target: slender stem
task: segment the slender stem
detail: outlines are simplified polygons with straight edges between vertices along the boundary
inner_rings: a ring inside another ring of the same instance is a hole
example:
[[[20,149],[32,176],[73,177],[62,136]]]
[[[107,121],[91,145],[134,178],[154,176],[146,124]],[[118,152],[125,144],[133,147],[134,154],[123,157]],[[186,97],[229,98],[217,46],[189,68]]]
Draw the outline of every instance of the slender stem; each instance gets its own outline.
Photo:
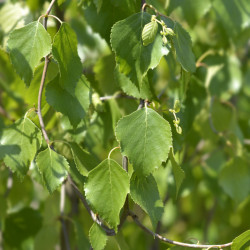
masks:
[[[153,232],[142,224],[138,219],[137,215],[131,211],[129,211],[129,214],[137,225],[141,228],[146,232],[152,235],[156,238],[157,238],[162,241],[175,245],[184,247],[195,248],[223,248],[228,247],[232,245],[232,242],[224,244],[218,245],[205,245],[191,244],[175,241],[168,239],[158,234]]]
[[[39,118],[39,122],[41,127],[42,132],[48,146],[50,145],[50,141],[47,133],[45,127],[41,111],[41,107],[42,95],[46,77],[49,61],[49,60],[48,56],[45,56],[45,62],[42,76],[38,95],[38,108],[37,113]],[[66,225],[65,221],[63,217],[64,213],[65,197],[65,184],[62,184],[61,191],[60,207],[60,211],[61,215],[60,220],[62,224],[62,228],[65,242],[67,250],[70,250],[70,246],[68,234]],[[46,12],[45,17],[43,20],[43,25],[46,30],[47,30],[47,26],[48,16],[56,0],[52,0]],[[53,149],[51,146],[50,147]]]
[[[103,223],[93,211],[92,211],[84,197],[80,191],[71,178],[69,174],[68,176],[68,180],[70,184],[71,184],[74,189],[75,192],[82,202],[86,209],[90,215],[93,221],[94,221],[103,228],[107,235],[112,236],[116,234],[114,230],[109,228],[105,225]]]
[[[65,188],[65,183],[63,183],[61,187],[60,200],[60,212],[61,216],[60,219],[62,226],[63,234],[66,247],[67,250],[70,250],[70,245],[68,236],[66,223],[64,217],[65,200],[66,191]]]
[[[38,108],[37,112],[39,119],[40,124],[43,135],[48,145],[49,145],[50,141],[46,131],[41,111],[41,106],[42,94],[45,81],[47,71],[49,60],[47,56],[45,58],[45,62],[42,76],[41,80],[40,89],[39,87],[38,102]]]
[[[118,147],[116,147],[112,149],[111,150],[108,155],[108,159],[110,159],[111,153],[116,149],[120,149],[119,145]]]
[[[52,0],[46,12],[46,15],[50,15],[48,14],[50,13],[53,6],[56,1],[57,0]]]
[[[58,16],[52,15],[48,15],[48,17],[51,17],[55,19],[59,22],[60,22],[61,25],[62,23],[64,22],[57,17]]]
[[[39,122],[42,130],[43,135],[48,145],[49,145],[50,141],[46,131],[45,128],[43,119],[41,111],[41,106],[42,94],[45,81],[47,71],[49,62],[49,59],[47,55],[45,58],[45,62],[42,76],[41,80],[40,89],[39,87],[38,102],[38,109],[37,113],[39,118]],[[56,0],[52,0],[46,12],[45,17],[43,20],[43,25],[46,30],[47,30],[47,25],[48,17],[47,17],[51,11],[52,8]]]

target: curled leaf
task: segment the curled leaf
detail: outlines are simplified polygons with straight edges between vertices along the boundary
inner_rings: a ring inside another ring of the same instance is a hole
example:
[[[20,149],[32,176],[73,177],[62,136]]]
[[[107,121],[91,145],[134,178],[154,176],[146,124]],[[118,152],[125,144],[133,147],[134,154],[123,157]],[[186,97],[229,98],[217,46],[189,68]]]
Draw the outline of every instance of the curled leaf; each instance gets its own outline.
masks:
[[[151,21],[151,22],[145,25],[142,31],[142,37],[143,45],[146,46],[152,43],[154,40],[157,33],[158,27],[158,23],[155,21]]]

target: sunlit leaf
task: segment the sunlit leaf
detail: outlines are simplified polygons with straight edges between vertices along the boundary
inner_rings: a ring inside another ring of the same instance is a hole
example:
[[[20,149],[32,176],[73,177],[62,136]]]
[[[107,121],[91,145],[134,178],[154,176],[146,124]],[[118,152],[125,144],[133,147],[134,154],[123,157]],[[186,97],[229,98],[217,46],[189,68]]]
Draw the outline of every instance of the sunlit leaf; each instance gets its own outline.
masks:
[[[11,61],[16,71],[29,87],[35,68],[39,63],[41,59],[49,53],[51,49],[51,39],[49,34],[44,28],[40,22],[36,21],[27,25],[22,28],[14,30],[10,35],[7,46],[10,54]]]
[[[249,248],[250,244],[250,230],[248,230],[246,231],[237,237],[233,240],[231,249],[234,250],[241,250]]]
[[[68,172],[67,171],[69,167],[67,160],[61,155],[57,153],[49,147],[47,149],[39,153],[36,159],[36,162],[45,184],[49,192],[51,193],[57,189],[63,182],[67,176]]]
[[[30,119],[25,116],[25,117],[17,121],[12,125],[8,128],[4,129],[2,137],[0,139],[0,157],[4,158],[4,161],[7,166],[21,178],[25,176],[29,168],[31,162],[34,158],[37,151],[40,148],[42,140],[42,134],[38,128]]]
[[[162,56],[167,55],[169,51],[162,43],[162,38],[160,34],[156,34],[154,41],[150,45],[146,46],[143,45],[141,36],[144,25],[151,21],[151,15],[145,12],[141,12],[133,15],[129,17],[124,20],[118,22],[112,27],[111,34],[111,42],[112,48],[116,55],[116,61],[120,72],[129,77],[132,82],[138,86],[140,86],[144,77],[149,69],[155,68],[159,63]]]
[[[146,46],[152,43],[154,40],[158,30],[158,23],[156,21],[152,21],[150,22],[143,27],[142,33],[142,37],[143,45]]]
[[[92,227],[90,228],[89,235],[90,240],[93,250],[100,250],[104,249],[105,245],[106,245],[107,237],[106,233],[104,231],[97,223],[93,223]]]
[[[110,224],[110,226],[116,229],[118,224],[120,220],[119,215],[120,211],[124,204],[126,196],[129,191],[129,177],[127,173],[122,168],[118,163],[111,159],[107,159],[102,162],[95,168],[89,172],[87,180],[84,187],[85,193],[87,200],[96,213],[98,213],[103,220]]]
[[[158,113],[153,110],[146,107],[136,111],[129,115],[122,118],[118,123],[116,129],[116,137],[120,143],[121,149],[122,154],[127,156],[135,171],[138,176],[147,176],[160,166],[162,162],[166,161],[168,156],[169,151],[172,144],[172,137],[170,126],[168,122],[161,117]]]

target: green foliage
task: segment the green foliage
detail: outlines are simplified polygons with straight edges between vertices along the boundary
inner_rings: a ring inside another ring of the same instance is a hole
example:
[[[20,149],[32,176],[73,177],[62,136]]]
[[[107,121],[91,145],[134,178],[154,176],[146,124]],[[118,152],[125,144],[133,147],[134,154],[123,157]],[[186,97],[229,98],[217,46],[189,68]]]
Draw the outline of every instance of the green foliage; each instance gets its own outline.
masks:
[[[151,0],[142,1],[138,0],[80,0],[74,1],[64,0],[52,1],[52,7],[46,0],[24,1],[9,0],[0,2],[0,249],[90,249],[137,249],[165,249],[169,247],[162,240],[157,241],[158,234],[176,240],[197,245],[205,242],[211,246],[228,242],[234,250],[249,248],[250,174],[249,166],[250,154],[249,137],[250,59],[249,55],[250,5],[249,0],[177,0],[173,1]],[[170,246],[174,249],[186,248],[179,246]]]
[[[147,176],[160,166],[162,162],[164,162],[167,160],[169,151],[172,144],[171,130],[168,122],[153,110],[149,108],[145,107],[145,108],[138,110],[127,116],[123,118],[118,122],[116,130],[116,135],[121,147],[121,151],[123,155],[127,156],[129,160],[133,166],[134,170],[138,176]]]
[[[90,86],[86,78],[82,76],[75,86],[74,90],[70,90],[62,88],[60,84],[60,79],[58,75],[57,77],[48,84],[46,88],[46,100],[55,110],[67,115],[73,127],[76,127],[79,123],[87,114],[89,106],[91,102],[90,90]]]
[[[161,198],[160,200],[157,184],[153,176],[151,175],[145,178],[138,178],[135,173],[131,178],[131,186],[130,188],[131,196],[134,202],[140,205],[144,211],[148,214],[151,220],[154,230],[156,229],[157,224],[160,220],[163,213],[163,204]]]
[[[129,191],[129,176],[122,168],[118,163],[111,159],[107,159],[102,162],[95,168],[89,172],[84,188],[87,200],[90,204],[96,213],[98,213],[108,224],[116,229],[120,221],[119,216],[120,211],[124,204],[126,196]]]
[[[16,71],[21,77],[29,87],[35,68],[39,63],[41,59],[49,53],[51,49],[51,40],[49,35],[39,21],[30,23],[22,28],[14,30],[9,37],[8,44],[8,48],[10,55],[11,61]]]
[[[104,249],[107,240],[107,236],[103,230],[97,223],[93,223],[92,227],[90,228],[89,235],[90,240],[92,248],[95,250],[100,250]]]
[[[59,185],[64,181],[67,176],[67,171],[69,167],[67,162],[65,158],[61,155],[57,153],[52,149],[49,146],[47,149],[39,153],[36,159],[36,161],[39,171],[41,174],[43,178],[43,180],[47,188],[50,193],[54,192]]]
[[[21,178],[25,176],[29,168],[31,162],[34,158],[37,151],[40,148],[42,140],[42,134],[38,128],[30,119],[26,117],[22,118],[9,127],[5,129],[0,140],[0,150],[1,148],[0,158],[3,158],[6,165]]]
[[[69,92],[73,92],[76,85],[82,74],[82,68],[80,59],[78,55],[77,48],[77,38],[75,33],[73,29],[66,23],[62,23],[59,30],[55,36],[53,41],[52,52],[53,56],[58,63],[60,71],[60,85]]]
[[[156,21],[152,21],[150,22],[143,27],[142,33],[142,37],[143,45],[146,46],[153,42],[157,33],[158,29],[158,23]]]
[[[176,51],[176,54],[177,60],[181,65],[185,71],[192,72],[192,73],[195,72],[196,68],[195,63],[195,59],[192,49],[191,39],[189,35],[182,27],[179,23],[175,23],[174,28],[175,35],[173,38],[174,47]]]
[[[248,246],[249,248],[250,242],[250,230],[247,231],[243,233],[239,236],[234,239],[233,241],[232,248],[230,249],[235,250],[247,249]]]
[[[111,44],[116,56],[116,61],[120,72],[125,75],[129,77],[132,82],[138,86],[141,86],[143,78],[146,74],[149,69],[153,69],[159,64],[161,57],[168,54],[169,50],[163,46],[161,37],[159,33],[155,36],[154,41],[148,46],[143,46],[141,39],[143,29],[144,25],[151,21],[151,16],[147,13],[141,12],[133,15],[124,20],[118,22],[112,27],[111,34]],[[127,43],[128,39],[131,42]]]

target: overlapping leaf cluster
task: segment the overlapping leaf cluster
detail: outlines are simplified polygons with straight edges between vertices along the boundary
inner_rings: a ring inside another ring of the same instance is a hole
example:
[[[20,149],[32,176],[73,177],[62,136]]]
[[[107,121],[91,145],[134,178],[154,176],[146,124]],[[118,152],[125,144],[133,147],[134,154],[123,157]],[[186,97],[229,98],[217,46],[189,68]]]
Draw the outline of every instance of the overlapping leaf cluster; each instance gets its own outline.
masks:
[[[59,240],[60,226],[52,227],[59,215],[58,194],[57,190],[69,175],[78,186],[98,219],[117,232],[122,218],[128,206],[136,211],[148,227],[168,229],[170,234],[187,238],[180,229],[188,226],[193,237],[201,239],[201,227],[205,224],[203,241],[218,241],[221,229],[227,227],[223,240],[232,240],[231,234],[238,235],[243,232],[249,206],[249,148],[247,143],[250,135],[248,127],[249,71],[248,52],[244,52],[249,26],[249,3],[245,1],[200,1],[196,0],[170,1],[166,6],[160,1],[146,1],[155,6],[159,13],[149,6],[141,12],[141,1],[128,0],[122,1],[106,0],[69,1],[59,0],[54,12],[65,18],[66,22],[55,24],[49,16],[50,22],[47,31],[39,21],[32,20],[46,5],[45,1],[27,1],[26,7],[18,3],[7,3],[0,7],[0,39],[3,47],[0,51],[0,98],[0,105],[6,113],[0,110],[0,163],[0,189],[4,190],[8,175],[3,163],[14,173],[13,195],[6,199],[4,192],[0,191],[0,225],[6,246],[25,249],[34,244],[35,249],[54,248]],[[75,230],[71,242],[72,248],[89,249],[90,244],[95,249],[114,249],[117,243],[121,249],[133,249],[135,243],[143,249],[149,248],[150,240],[136,231],[130,223],[124,224],[124,235],[109,239],[99,224],[86,221],[86,212],[80,211],[69,188],[68,210],[71,222]],[[39,120],[35,112],[45,56],[51,61],[48,67],[42,99],[42,113],[50,139],[53,144],[47,145],[42,138]],[[249,244],[249,230],[233,240],[232,249],[239,249]],[[221,223],[221,228],[205,218],[213,215],[216,223]],[[39,184],[43,185],[52,195],[48,197]],[[110,150],[118,145],[120,149],[115,151],[107,158]],[[178,111],[171,115],[171,110],[175,110],[174,103],[179,103]],[[128,172],[121,161],[128,158]],[[36,223],[29,223],[28,213]],[[24,182],[19,185],[16,176]],[[11,18],[8,22],[6,17],[8,13]],[[40,209],[27,208],[31,205]]]

